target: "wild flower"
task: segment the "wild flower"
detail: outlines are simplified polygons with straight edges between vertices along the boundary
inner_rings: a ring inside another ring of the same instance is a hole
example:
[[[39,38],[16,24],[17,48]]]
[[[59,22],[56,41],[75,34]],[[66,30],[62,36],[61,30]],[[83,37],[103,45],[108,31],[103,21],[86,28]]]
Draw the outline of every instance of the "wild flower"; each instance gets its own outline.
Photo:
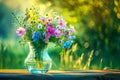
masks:
[[[49,13],[47,16],[45,15],[42,16],[35,8],[29,8],[31,9],[26,9],[26,11],[24,17],[22,16],[23,19],[18,21],[22,23],[18,23],[20,24],[18,25],[23,27],[18,27],[16,31],[16,32],[18,35],[19,36],[23,36],[21,37],[22,39],[20,40],[23,40],[27,42],[29,41],[30,42],[34,44],[39,45],[45,47],[43,46],[50,43],[48,42],[52,42],[60,45],[61,47],[69,49],[72,45],[74,41],[75,37],[75,31],[74,27],[67,23],[63,18],[58,15],[49,16]]]

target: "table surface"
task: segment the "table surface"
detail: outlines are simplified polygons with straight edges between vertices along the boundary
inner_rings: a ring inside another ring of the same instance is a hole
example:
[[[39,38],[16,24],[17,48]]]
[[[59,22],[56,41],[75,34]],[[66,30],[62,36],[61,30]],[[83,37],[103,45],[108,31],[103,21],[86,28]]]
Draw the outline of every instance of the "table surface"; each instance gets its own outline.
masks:
[[[0,69],[0,80],[67,80],[65,79],[70,80],[120,80],[120,70],[73,70],[67,71],[69,70],[61,71],[55,70],[51,70],[45,74],[32,74],[26,70],[20,70],[16,69],[18,70],[8,69]]]

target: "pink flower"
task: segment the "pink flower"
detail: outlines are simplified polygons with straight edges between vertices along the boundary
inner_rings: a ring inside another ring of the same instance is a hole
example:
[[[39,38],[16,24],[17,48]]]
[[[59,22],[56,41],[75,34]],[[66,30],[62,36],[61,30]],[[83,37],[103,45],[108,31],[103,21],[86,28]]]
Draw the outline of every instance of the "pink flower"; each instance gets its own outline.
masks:
[[[45,36],[45,40],[44,38],[45,43],[48,43],[49,41],[50,36],[46,31]]]
[[[60,26],[60,28],[64,29],[66,27],[66,23],[62,18],[58,23]]]
[[[45,43],[48,43],[49,41],[49,39],[47,38],[45,38]]]
[[[17,32],[18,36],[22,36],[22,35],[26,34],[26,29],[22,27],[19,27],[16,31],[16,34]]]
[[[57,30],[56,28],[55,33],[56,38],[59,38],[61,33],[61,32],[58,28]]]
[[[50,26],[48,26],[47,31],[50,36],[54,35],[55,32],[55,28],[54,28]]]
[[[51,20],[52,22],[52,18],[48,18],[49,23]]]
[[[47,21],[46,24],[46,26],[51,26],[51,22]]]
[[[45,38],[48,38],[49,40],[50,36],[46,31],[45,36]]]

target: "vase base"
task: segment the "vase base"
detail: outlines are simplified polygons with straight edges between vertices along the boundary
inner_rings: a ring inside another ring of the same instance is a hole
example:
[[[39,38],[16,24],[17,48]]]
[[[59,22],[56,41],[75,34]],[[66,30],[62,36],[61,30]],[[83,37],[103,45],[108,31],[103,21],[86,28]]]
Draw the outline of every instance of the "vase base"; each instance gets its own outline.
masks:
[[[48,61],[50,62],[47,61],[43,61],[45,62],[37,62],[39,63],[33,62],[27,62],[26,64],[26,68],[27,68],[29,72],[36,74],[38,74],[45,73],[49,71],[52,65],[52,62]]]
[[[33,74],[43,74],[49,71],[47,70],[29,70],[29,72],[31,72]]]

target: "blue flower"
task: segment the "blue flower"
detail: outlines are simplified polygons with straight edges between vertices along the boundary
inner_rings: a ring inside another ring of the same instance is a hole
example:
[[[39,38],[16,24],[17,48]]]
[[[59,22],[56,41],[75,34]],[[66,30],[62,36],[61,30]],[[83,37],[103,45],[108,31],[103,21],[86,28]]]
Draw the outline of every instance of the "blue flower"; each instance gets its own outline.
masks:
[[[70,48],[73,42],[74,41],[66,41],[63,46],[63,48]]]
[[[70,36],[70,40],[74,40],[76,37],[77,36]]]
[[[34,32],[32,38],[34,42],[36,41],[40,41],[39,40],[41,36],[41,33],[39,32]]]

